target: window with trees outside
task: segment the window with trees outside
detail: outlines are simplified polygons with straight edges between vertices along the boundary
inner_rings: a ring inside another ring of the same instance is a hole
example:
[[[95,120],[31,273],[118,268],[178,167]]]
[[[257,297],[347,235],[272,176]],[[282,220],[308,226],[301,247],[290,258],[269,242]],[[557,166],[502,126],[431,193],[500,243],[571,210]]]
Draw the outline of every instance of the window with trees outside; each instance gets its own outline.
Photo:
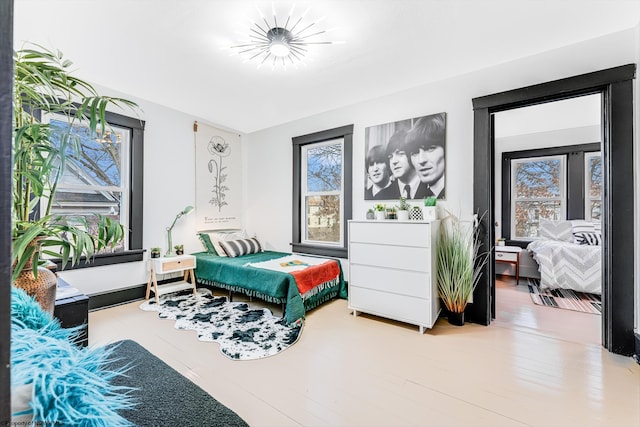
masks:
[[[344,127],[305,136],[293,138],[294,154],[294,199],[293,251],[327,256],[346,257],[346,221],[351,218],[351,156],[352,126]]]
[[[585,153],[585,182],[586,186],[585,191],[585,220],[601,220],[602,196],[602,159],[599,152]]]
[[[512,185],[513,193],[511,203],[512,223],[511,237],[516,239],[529,240],[538,236],[539,219],[560,220],[565,219],[565,198],[566,189],[565,174],[566,162],[564,156],[552,156],[554,157],[535,158],[512,160]]]
[[[540,219],[557,220],[583,219],[596,221],[601,219],[602,175],[602,163],[599,143],[574,145],[509,152],[504,152],[502,156],[502,227],[499,233],[513,244],[524,246],[528,242],[537,238]]]
[[[52,202],[51,213],[67,217],[70,222],[77,222],[77,218],[83,217],[89,227],[97,226],[96,214],[107,216],[123,225],[125,229],[125,239],[114,248],[106,248],[89,263],[82,262],[75,267],[80,268],[93,265],[105,265],[142,259],[142,165],[143,123],[139,120],[113,113],[107,113],[106,117],[109,125],[92,135],[87,125],[77,122],[71,125],[64,119],[57,118],[54,113],[46,117],[52,130],[52,140],[56,143],[56,135],[71,135],[64,171],[59,180],[56,192]],[[72,125],[71,132],[66,131]]]

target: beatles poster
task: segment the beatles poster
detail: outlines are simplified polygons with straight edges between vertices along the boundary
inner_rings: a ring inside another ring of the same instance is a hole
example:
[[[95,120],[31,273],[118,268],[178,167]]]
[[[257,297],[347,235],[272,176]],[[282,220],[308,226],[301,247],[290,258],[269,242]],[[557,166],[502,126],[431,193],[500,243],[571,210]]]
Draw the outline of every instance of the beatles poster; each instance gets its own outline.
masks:
[[[445,198],[445,113],[431,115],[398,121],[365,128],[365,200],[397,200],[401,197],[408,199],[423,199],[427,197]]]

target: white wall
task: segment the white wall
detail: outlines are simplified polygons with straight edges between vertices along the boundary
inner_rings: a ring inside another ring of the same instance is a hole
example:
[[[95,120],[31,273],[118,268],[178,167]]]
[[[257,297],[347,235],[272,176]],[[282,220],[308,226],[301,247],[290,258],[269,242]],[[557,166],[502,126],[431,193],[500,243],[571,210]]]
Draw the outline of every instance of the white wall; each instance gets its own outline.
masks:
[[[353,217],[361,220],[372,203],[364,202],[364,129],[369,126],[440,112],[447,112],[447,200],[445,204],[451,210],[469,215],[473,207],[473,122],[472,98],[635,62],[638,63],[639,29],[628,30],[457,77],[303,119],[274,128],[246,135],[245,141],[247,166],[246,186],[247,226],[274,249],[287,251],[291,240],[292,149],[291,138],[348,124],[354,124],[353,171]]]

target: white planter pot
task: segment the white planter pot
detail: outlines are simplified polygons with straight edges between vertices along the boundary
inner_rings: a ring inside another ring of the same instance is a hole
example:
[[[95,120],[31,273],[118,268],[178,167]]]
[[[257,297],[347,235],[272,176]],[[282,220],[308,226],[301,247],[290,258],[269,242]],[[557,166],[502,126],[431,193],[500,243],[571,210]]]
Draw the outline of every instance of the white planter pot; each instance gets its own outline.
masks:
[[[407,210],[398,210],[397,213],[397,219],[400,221],[408,221],[409,219],[409,211]]]
[[[375,214],[375,219],[378,220],[385,220],[385,212],[383,211],[376,211]]]
[[[422,206],[423,214],[423,220],[426,221],[432,221],[437,219],[437,208],[434,206],[424,206],[423,208]]]

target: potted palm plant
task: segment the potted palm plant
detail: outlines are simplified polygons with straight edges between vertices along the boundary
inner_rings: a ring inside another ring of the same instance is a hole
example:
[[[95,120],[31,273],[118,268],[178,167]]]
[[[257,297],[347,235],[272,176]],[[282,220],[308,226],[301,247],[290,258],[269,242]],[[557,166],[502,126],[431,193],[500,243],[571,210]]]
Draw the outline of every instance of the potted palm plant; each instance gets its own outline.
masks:
[[[437,238],[437,283],[439,295],[448,312],[448,319],[449,323],[460,326],[464,324],[464,311],[478,283],[481,271],[489,256],[489,252],[480,254],[480,242],[478,232],[479,222],[475,216],[473,221],[462,221],[453,214],[449,213],[446,217],[442,219]]]
[[[74,266],[85,256],[87,261],[97,252],[122,240],[124,236],[123,226],[108,217],[97,215],[90,225],[84,216],[72,217],[52,213],[52,205],[58,183],[65,169],[68,155],[79,150],[79,136],[73,132],[74,123],[82,122],[86,123],[92,135],[102,135],[109,128],[104,116],[108,106],[126,106],[136,109],[136,104],[123,99],[100,96],[90,84],[74,76],[70,69],[72,63],[64,58],[61,52],[49,50],[40,46],[18,51],[14,54],[14,87],[13,106],[14,110],[12,200],[12,282],[36,297],[46,310],[52,312],[55,299],[55,275],[42,267],[44,254],[60,259],[63,269],[69,262]],[[66,118],[69,127],[52,127],[42,121],[42,113],[54,113]],[[49,287],[44,291],[33,282],[47,282]],[[40,273],[48,278],[39,277]]]

